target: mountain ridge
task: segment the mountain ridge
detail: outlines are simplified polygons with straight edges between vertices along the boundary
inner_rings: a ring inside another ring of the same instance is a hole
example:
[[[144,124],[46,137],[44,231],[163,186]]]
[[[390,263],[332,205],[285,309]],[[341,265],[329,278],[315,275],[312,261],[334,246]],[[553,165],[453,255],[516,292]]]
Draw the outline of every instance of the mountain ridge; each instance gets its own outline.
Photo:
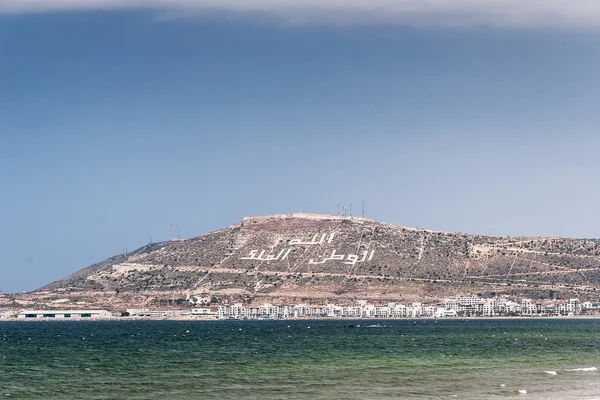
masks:
[[[437,231],[399,226],[358,217],[314,214],[279,214],[277,215],[248,217],[231,226],[188,239],[147,245],[131,253],[115,256],[90,266],[32,292],[31,296],[41,301],[77,301],[109,307],[152,304],[158,299],[182,299],[201,294],[250,303],[270,301],[290,302],[299,300],[313,302],[356,300],[360,298],[378,300],[434,300],[459,294],[550,296],[576,296],[596,299],[596,290],[600,290],[600,242],[595,239],[579,239],[540,237],[503,237]]]

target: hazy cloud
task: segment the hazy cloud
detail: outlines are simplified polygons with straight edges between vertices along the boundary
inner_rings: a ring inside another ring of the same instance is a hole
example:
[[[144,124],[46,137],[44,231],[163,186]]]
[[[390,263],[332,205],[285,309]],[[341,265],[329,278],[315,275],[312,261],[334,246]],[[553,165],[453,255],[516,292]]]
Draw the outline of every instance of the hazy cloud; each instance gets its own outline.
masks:
[[[0,13],[48,12],[78,10],[154,9],[181,16],[207,12],[222,12],[240,14],[264,15],[284,23],[301,24],[322,23],[360,24],[365,23],[397,23],[413,25],[454,26],[487,26],[525,28],[547,27],[562,28],[600,28],[600,0],[595,0],[0,0]]]

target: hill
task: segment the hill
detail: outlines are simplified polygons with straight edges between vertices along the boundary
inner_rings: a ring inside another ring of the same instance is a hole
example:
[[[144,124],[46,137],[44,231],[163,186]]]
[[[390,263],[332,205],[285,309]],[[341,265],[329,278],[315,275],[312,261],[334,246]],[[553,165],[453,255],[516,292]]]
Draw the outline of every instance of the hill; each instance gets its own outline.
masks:
[[[118,256],[94,265],[36,291],[30,296],[47,301],[75,301],[106,306],[127,305],[147,305],[158,299],[184,299],[191,295],[203,294],[249,302],[280,301],[288,302],[305,301],[319,302],[357,299],[390,300],[430,300],[461,294],[511,294],[537,297],[572,296],[597,299],[596,290],[600,288],[600,243],[596,240],[534,237],[495,237],[458,233],[450,233],[396,226],[367,219],[313,214],[290,214],[246,218],[233,226],[186,240],[161,243],[144,247],[128,255]]]

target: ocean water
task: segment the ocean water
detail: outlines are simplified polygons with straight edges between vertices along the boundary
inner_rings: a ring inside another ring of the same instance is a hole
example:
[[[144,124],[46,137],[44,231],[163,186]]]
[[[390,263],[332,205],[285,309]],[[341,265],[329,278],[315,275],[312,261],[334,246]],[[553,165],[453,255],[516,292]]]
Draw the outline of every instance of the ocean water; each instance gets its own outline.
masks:
[[[180,321],[36,321],[0,323],[0,397],[18,399],[388,399],[600,399],[600,329],[600,319],[501,319],[495,320],[419,320],[416,327],[413,320],[370,321]],[[390,326],[350,327],[357,324],[386,324]]]

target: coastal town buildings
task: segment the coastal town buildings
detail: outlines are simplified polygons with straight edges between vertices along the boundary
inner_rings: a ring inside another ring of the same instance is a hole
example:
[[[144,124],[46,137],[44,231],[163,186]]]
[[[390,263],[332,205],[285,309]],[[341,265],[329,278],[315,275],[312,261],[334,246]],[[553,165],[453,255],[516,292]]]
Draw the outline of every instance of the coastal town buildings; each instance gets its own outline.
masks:
[[[573,316],[600,313],[600,305],[589,302],[580,303],[579,299],[559,300],[541,300],[523,299],[519,301],[503,298],[480,298],[476,296],[461,297],[445,299],[441,302],[433,304],[425,304],[418,302],[407,304],[393,302],[381,303],[371,303],[365,300],[359,300],[351,304],[338,305],[334,304],[312,305],[302,303],[294,305],[269,303],[258,306],[247,306],[241,303],[219,305],[216,312],[216,317],[223,319],[276,319],[299,318],[377,318],[381,319],[396,318],[412,318],[483,317],[516,316],[537,316],[541,317],[562,316]]]
[[[373,302],[361,300],[339,304],[329,303],[325,304],[291,303],[267,303],[260,305],[250,305],[239,302],[227,302],[213,303],[214,298],[194,296],[186,307],[182,305],[173,308],[161,309],[144,308],[130,309],[120,313],[121,317],[166,318],[231,319],[314,319],[337,318],[353,319],[436,318],[469,317],[547,317],[600,315],[600,304],[589,301],[581,302],[576,298],[561,300],[554,299],[536,300],[528,298],[517,299],[504,297],[486,298],[475,296],[460,296],[453,298],[447,298],[434,303],[413,302],[409,303],[393,302]],[[0,310],[0,319],[80,319],[113,318],[113,313],[105,310],[65,310],[50,309],[46,310],[24,310],[12,312]]]

